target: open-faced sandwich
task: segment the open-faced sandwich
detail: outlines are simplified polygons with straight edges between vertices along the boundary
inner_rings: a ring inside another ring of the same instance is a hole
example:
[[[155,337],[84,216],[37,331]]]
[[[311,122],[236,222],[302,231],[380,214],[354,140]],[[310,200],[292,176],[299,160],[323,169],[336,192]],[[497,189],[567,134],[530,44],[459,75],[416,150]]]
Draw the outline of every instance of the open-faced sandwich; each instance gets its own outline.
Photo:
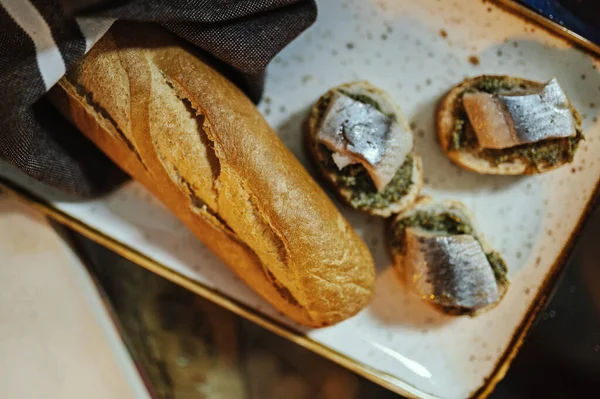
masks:
[[[354,208],[375,215],[387,217],[406,208],[416,200],[422,183],[422,173],[421,158],[414,153],[414,140],[413,135],[398,106],[385,92],[364,81],[349,83],[333,88],[321,97],[313,106],[308,123],[308,146],[321,173],[332,183],[342,199]]]
[[[544,84],[515,77],[485,75],[466,80],[451,90],[441,102],[437,118],[439,141],[446,154],[459,166],[479,173],[511,175],[542,173],[572,161],[579,143],[582,138],[581,119],[556,79]]]
[[[497,304],[503,297],[508,287],[506,264],[500,255],[491,249],[475,226],[473,217],[462,203],[454,201],[437,202],[428,197],[421,197],[412,207],[396,216],[390,223],[389,238],[395,266],[412,290],[424,300],[433,304],[445,313],[453,315],[474,315]]]

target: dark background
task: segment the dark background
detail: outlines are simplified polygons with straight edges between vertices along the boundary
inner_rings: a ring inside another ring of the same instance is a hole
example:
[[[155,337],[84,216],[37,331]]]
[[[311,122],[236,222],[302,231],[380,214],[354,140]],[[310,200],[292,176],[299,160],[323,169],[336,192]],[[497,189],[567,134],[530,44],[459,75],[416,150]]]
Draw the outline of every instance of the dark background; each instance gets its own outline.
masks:
[[[600,0],[512,0],[525,6],[547,18],[552,20],[559,24],[568,28],[598,45],[600,45]]]

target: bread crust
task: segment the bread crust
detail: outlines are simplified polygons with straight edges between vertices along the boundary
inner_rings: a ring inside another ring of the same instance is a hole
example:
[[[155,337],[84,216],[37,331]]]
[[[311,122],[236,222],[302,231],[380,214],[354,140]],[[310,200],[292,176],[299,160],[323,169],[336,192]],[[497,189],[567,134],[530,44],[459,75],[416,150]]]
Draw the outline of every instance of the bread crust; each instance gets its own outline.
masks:
[[[450,90],[441,101],[438,106],[436,122],[438,135],[438,140],[443,150],[446,154],[454,163],[463,168],[471,171],[483,174],[504,175],[528,175],[546,172],[558,168],[569,161],[559,162],[553,165],[542,164],[535,168],[520,159],[515,159],[495,165],[490,164],[486,159],[479,157],[471,151],[462,149],[456,150],[450,150],[450,144],[454,131],[454,124],[456,117],[456,103],[459,99],[460,95],[466,90],[474,86],[483,79],[497,77],[501,77],[505,78],[516,87],[523,84],[529,87],[542,87],[543,83],[537,82],[516,77],[482,75],[467,79]],[[579,114],[571,104],[571,108],[580,129],[581,121]]]
[[[373,293],[375,274],[372,258],[366,246],[320,188],[278,138],[248,98],[235,86],[171,35],[152,25],[119,22],[115,24],[82,61],[50,93],[51,99],[64,114],[115,162],[158,197],[197,236],[248,284],[279,310],[300,324],[316,327],[334,324],[355,314],[368,303]]]
[[[321,152],[319,149],[319,144],[315,139],[318,132],[318,124],[320,116],[319,105],[321,99],[336,90],[347,88],[354,86],[362,86],[366,91],[374,93],[379,96],[384,97],[393,105],[395,115],[398,122],[403,125],[407,131],[411,131],[409,126],[399,107],[389,96],[386,92],[372,85],[366,81],[356,81],[343,84],[332,88],[326,93],[313,105],[308,119],[306,135],[307,141],[307,147],[319,172],[335,191],[338,195],[340,199],[351,206],[352,190],[340,186],[336,183],[335,174],[324,169],[321,165]],[[412,151],[413,162],[412,183],[407,193],[398,201],[384,208],[365,207],[360,210],[375,216],[388,217],[396,213],[401,212],[415,202],[418,197],[423,184],[423,169],[421,157]]]

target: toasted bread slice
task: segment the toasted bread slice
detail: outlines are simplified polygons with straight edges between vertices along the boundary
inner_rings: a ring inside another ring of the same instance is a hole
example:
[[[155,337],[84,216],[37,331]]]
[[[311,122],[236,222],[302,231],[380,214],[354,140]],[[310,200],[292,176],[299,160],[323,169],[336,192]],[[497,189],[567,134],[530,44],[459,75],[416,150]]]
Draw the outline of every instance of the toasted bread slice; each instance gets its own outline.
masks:
[[[467,79],[449,91],[439,104],[437,119],[438,139],[443,150],[452,161],[462,168],[484,174],[507,175],[518,175],[542,173],[556,168],[572,161],[579,142],[583,138],[581,126],[581,117],[574,107],[570,105],[576,124],[577,135],[573,137],[543,141],[501,150],[484,150],[456,143],[457,128],[461,125],[465,132],[471,128],[462,103],[462,94],[471,90],[491,92],[530,89],[541,87],[545,84],[516,77],[497,75],[484,75]]]
[[[394,266],[411,289],[415,290],[413,279],[406,276],[406,270],[409,269],[405,263],[407,259],[404,246],[406,231],[409,227],[416,227],[432,231],[439,231],[426,224],[421,225],[417,222],[405,222],[424,214],[432,216],[438,228],[444,224],[444,214],[451,224],[463,225],[467,226],[467,231],[463,231],[459,228],[455,231],[448,231],[449,235],[467,234],[472,236],[478,241],[492,266],[498,288],[499,299],[495,303],[476,310],[461,308],[438,306],[433,299],[431,302],[445,313],[455,315],[467,314],[474,316],[497,305],[503,298],[508,288],[509,283],[506,277],[506,263],[485,239],[475,222],[474,217],[462,202],[450,200],[436,201],[427,196],[422,196],[409,208],[395,216],[390,222],[388,232],[388,240],[393,258]]]
[[[355,164],[345,168],[340,171],[331,160],[331,152],[315,139],[323,115],[329,100],[335,91],[344,90],[359,90],[363,96],[368,96],[367,101],[377,102],[386,114],[391,114],[408,132],[410,129],[398,105],[391,99],[387,93],[365,81],[357,81],[344,84],[333,88],[323,95],[313,106],[308,120],[307,137],[308,150],[322,175],[334,188],[342,200],[354,208],[377,216],[388,217],[407,208],[417,199],[423,183],[421,158],[412,151],[407,158],[406,162],[400,167],[391,183],[381,192],[377,192],[364,168],[360,165]],[[358,175],[348,176],[349,170],[358,171]],[[348,185],[348,177],[352,183]]]

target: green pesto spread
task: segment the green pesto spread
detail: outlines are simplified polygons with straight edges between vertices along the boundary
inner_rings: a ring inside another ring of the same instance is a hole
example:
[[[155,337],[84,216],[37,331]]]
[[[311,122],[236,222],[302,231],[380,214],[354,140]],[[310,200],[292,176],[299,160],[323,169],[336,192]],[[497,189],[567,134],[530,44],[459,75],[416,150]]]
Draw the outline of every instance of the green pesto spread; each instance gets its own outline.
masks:
[[[491,165],[496,166],[502,163],[509,162],[520,159],[536,171],[541,166],[549,166],[572,161],[576,150],[584,135],[578,127],[576,136],[565,138],[545,140],[534,143],[526,144],[504,149],[478,149],[478,140],[471,126],[462,102],[462,93],[456,104],[454,129],[452,138],[449,142],[449,151],[464,149],[476,152],[478,156],[487,160]],[[469,88],[464,92],[474,92],[478,91],[493,94],[507,90],[514,89],[514,84],[506,77],[500,77],[488,76],[478,82],[473,88]],[[523,90],[528,87],[525,83],[518,86]]]
[[[472,225],[453,213],[447,212],[437,214],[423,211],[417,211],[410,216],[402,219],[393,221],[391,227],[393,239],[392,240],[392,250],[404,253],[405,249],[405,236],[407,227],[418,227],[428,231],[437,232],[444,235],[457,235],[464,234],[473,235],[474,231]],[[507,267],[504,261],[497,252],[492,251],[486,254],[487,259],[491,266],[496,280],[500,284],[505,285],[508,281],[506,277]]]
[[[380,192],[376,188],[366,169],[360,164],[351,164],[340,170],[333,160],[331,150],[321,144],[317,150],[321,152],[320,165],[328,174],[333,175],[334,184],[342,190],[348,190],[350,194],[347,200],[354,209],[384,209],[397,202],[408,193],[412,185],[413,159],[410,153],[389,184]],[[372,106],[383,113],[381,105],[367,95],[350,93],[344,90],[338,90],[343,94],[355,100]],[[317,104],[319,123],[328,107],[332,96],[331,92],[323,96]],[[393,114],[388,117],[395,118]]]
[[[506,275],[508,271],[505,262],[497,252],[491,252],[486,254],[488,260],[492,268],[496,281],[500,284],[505,285],[509,284]]]
[[[334,183],[342,189],[346,189],[350,191],[348,200],[351,206],[357,209],[384,209],[397,202],[408,193],[412,185],[413,157],[409,154],[403,164],[397,171],[395,175],[388,185],[379,193],[376,188],[366,169],[360,164],[351,164],[340,170],[334,162],[332,158],[332,152],[325,145],[320,145],[319,149],[322,153],[321,160],[321,166],[328,172],[334,175]]]
[[[402,253],[404,253],[405,233],[408,227],[418,227],[427,231],[436,232],[446,235],[473,234],[473,227],[468,223],[463,221],[459,216],[453,213],[447,212],[437,214],[423,211],[417,211],[410,216],[393,222],[392,228],[393,230],[393,247]]]
[[[351,93],[345,90],[340,89],[339,92],[352,99],[356,101],[361,103],[366,104],[374,108],[378,111],[382,113],[384,113],[382,109],[380,104],[372,98],[367,95],[363,94],[357,94]]]

